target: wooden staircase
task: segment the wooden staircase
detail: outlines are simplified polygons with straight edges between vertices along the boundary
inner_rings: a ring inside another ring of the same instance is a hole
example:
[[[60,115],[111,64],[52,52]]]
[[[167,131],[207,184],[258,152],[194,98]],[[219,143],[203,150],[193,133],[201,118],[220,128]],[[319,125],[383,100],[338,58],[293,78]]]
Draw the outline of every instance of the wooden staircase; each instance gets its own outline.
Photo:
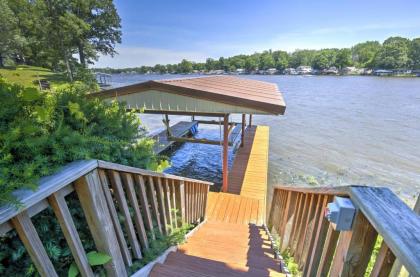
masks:
[[[222,221],[212,220],[208,220],[190,237],[187,242],[179,246],[178,250],[168,255],[166,261],[162,264],[156,264],[152,270],[150,276],[245,276],[286,276],[280,272],[280,261],[276,259],[272,250],[270,241],[263,227],[251,223],[247,224],[241,223],[227,223]]]

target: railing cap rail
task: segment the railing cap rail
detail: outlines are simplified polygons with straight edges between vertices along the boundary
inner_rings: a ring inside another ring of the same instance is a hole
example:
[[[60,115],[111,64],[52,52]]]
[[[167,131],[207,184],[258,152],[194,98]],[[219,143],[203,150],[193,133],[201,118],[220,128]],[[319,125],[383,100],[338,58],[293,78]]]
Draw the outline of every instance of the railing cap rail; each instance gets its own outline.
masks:
[[[0,225],[6,222],[21,212],[38,203],[52,194],[58,191],[93,170],[98,168],[122,171],[130,173],[178,180],[183,181],[201,183],[209,185],[213,185],[213,183],[203,181],[169,174],[161,173],[113,163],[99,160],[82,160],[78,161],[72,162],[62,167],[61,170],[54,174],[43,177],[39,180],[37,190],[33,191],[28,189],[22,189],[18,190],[13,193],[17,200],[21,203],[21,207],[16,207],[12,205],[4,205],[0,207]]]
[[[284,186],[275,186],[274,189],[312,194],[341,195],[350,197],[357,209],[361,211],[375,229],[383,238],[385,242],[392,252],[410,272],[415,276],[420,276],[420,217],[388,188],[384,187],[360,186],[351,185],[353,186],[322,187]]]

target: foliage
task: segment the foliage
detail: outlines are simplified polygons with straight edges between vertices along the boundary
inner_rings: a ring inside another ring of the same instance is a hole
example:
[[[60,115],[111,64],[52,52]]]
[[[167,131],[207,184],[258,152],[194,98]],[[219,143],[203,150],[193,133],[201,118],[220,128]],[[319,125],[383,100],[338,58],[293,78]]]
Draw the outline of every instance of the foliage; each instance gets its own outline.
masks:
[[[384,41],[383,45],[376,55],[375,58],[375,66],[380,68],[391,69],[399,69],[406,68],[410,63],[409,58],[410,42],[408,39],[400,37],[391,37]]]
[[[45,67],[59,71],[65,70],[71,82],[79,65],[85,68],[87,64],[97,59],[99,54],[112,56],[116,53],[115,45],[121,42],[121,21],[112,0],[89,0],[85,1],[75,0],[48,1],[42,0],[28,1],[24,0],[0,0],[0,30],[2,35],[0,39],[0,57],[14,58],[17,63],[23,63]],[[79,61],[72,56],[79,54]],[[2,59],[0,59],[0,66],[2,66]]]
[[[299,271],[299,267],[298,265],[291,254],[289,249],[286,249],[282,254],[282,256],[287,267],[289,271],[292,276],[302,276],[302,272]]]
[[[319,70],[327,69],[331,67],[335,67],[339,69],[349,66],[355,66],[359,68],[376,69],[382,68],[397,69],[407,68],[408,69],[420,69],[420,38],[410,40],[399,37],[392,37],[384,41],[383,45],[377,41],[369,41],[357,44],[350,48],[332,48],[316,50],[303,49],[288,53],[284,51],[274,51],[270,50],[248,55],[237,55],[230,57],[221,57],[218,59],[208,58],[205,63],[197,63],[185,60],[177,64],[146,66],[131,68],[114,69],[110,68],[99,68],[95,70],[110,73],[133,72],[142,74],[147,73],[191,73],[195,71],[202,71],[223,70],[227,72],[234,72],[238,69],[243,69],[248,73],[252,73],[258,70],[265,70],[271,68],[275,68],[281,71],[290,67],[295,68],[299,66],[310,66]]]
[[[368,264],[367,267],[365,274],[366,277],[371,276],[371,273],[372,271],[381,246],[383,241],[383,238],[380,236],[378,236],[375,243],[373,251]]]
[[[0,204],[11,203],[17,203],[12,194],[14,190],[22,188],[36,189],[39,178],[52,173],[63,165],[75,160],[90,159],[100,159],[142,168],[157,169],[161,162],[152,152],[153,141],[144,137],[143,129],[137,116],[133,113],[127,113],[123,105],[116,102],[108,104],[97,99],[90,99],[86,97],[87,87],[80,83],[60,86],[54,93],[39,92],[36,88],[25,88],[21,86],[7,83],[0,79],[0,145]]]
[[[185,239],[185,235],[194,227],[189,224],[183,224],[181,227],[172,229],[172,232],[168,235],[162,235],[159,231],[155,231],[156,236],[156,240],[151,240],[151,233],[148,234],[149,242],[149,249],[145,250],[143,254],[144,254],[142,259],[134,262],[132,266],[131,266],[129,270],[129,274],[132,274],[140,269],[140,268],[159,257],[164,251],[170,247],[182,243]]]
[[[67,244],[58,222],[51,208],[50,207],[32,218],[35,227],[40,238],[44,242],[44,246],[59,276],[66,276],[73,259],[71,252]],[[0,238],[0,276],[37,276],[37,272],[25,248],[18,237],[16,231],[10,231],[4,236]],[[77,197],[75,193],[72,193],[66,197],[67,203],[83,246],[86,252],[96,251],[94,243],[90,233],[88,229],[85,217]],[[96,273],[104,272],[103,266],[96,266],[94,269]]]
[[[111,257],[106,254],[95,251],[90,251],[90,252],[86,254],[87,259],[90,266],[93,266],[104,265],[110,261]],[[68,277],[75,277],[79,274],[79,270],[75,262],[73,262],[70,266],[68,273]]]

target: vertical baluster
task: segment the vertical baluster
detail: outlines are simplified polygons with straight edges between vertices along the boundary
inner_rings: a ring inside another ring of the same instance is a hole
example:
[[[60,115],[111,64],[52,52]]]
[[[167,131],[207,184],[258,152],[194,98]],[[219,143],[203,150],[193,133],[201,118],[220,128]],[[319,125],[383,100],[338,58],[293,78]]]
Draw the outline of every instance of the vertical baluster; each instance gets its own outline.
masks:
[[[163,226],[164,233],[167,234],[169,233],[168,227],[168,223],[166,215],[166,207],[164,199],[164,194],[162,186],[162,180],[161,178],[157,178],[157,182],[155,182],[155,186],[158,204],[159,212],[160,216],[160,220]]]
[[[307,241],[306,237],[308,233],[308,225],[311,218],[314,215],[316,202],[317,195],[313,194],[311,194],[309,203],[307,203],[307,206],[305,218],[302,225],[300,233],[300,237],[297,250],[295,257],[295,258],[299,265],[301,264],[301,259],[304,245]]]
[[[122,185],[121,177],[118,172],[111,170],[113,171],[108,171],[109,176],[111,183],[111,185],[114,191],[120,211],[123,215],[125,219],[124,223],[129,241],[133,255],[136,259],[141,259],[142,257],[140,246],[138,241],[134,227],[125,195]]]
[[[154,181],[152,176],[149,176],[148,179],[147,189],[148,193],[149,199],[151,203],[152,208],[159,232],[162,234],[163,234],[162,226],[161,223],[160,216],[157,199],[155,190]]]
[[[27,212],[23,211],[11,220],[14,227],[18,235],[28,252],[40,275],[48,277],[56,277],[58,276],[51,262],[39,237],[35,228],[32,223],[30,218]]]
[[[289,244],[289,242],[293,225],[293,221],[296,215],[297,209],[298,199],[298,193],[296,192],[291,192],[289,201],[288,206],[286,210],[286,214],[284,218],[283,228],[281,232],[282,234],[280,243],[281,251],[285,250]]]
[[[179,218],[178,214],[179,212],[176,203],[176,195],[175,180],[173,179],[172,178],[170,186],[171,196],[171,202],[173,217],[174,224],[175,228],[178,228],[178,224]]]
[[[139,234],[141,244],[145,249],[149,249],[149,245],[146,232],[144,225],[143,219],[141,214],[140,209],[136,195],[133,179],[131,174],[127,173],[122,173],[123,180],[125,185],[129,201],[134,213],[134,220],[138,234]]]
[[[80,272],[83,277],[94,276],[92,270],[90,266],[80,238],[78,234],[66,202],[64,196],[60,195],[60,192],[56,192],[48,198],[48,202],[49,202],[56,216],[62,230],[67,243],[72,253],[72,255],[78,267]]]
[[[372,277],[378,277],[389,276],[396,258],[395,256],[384,241],[382,243],[375,262],[374,266],[370,275]]]
[[[145,217],[146,227],[150,233],[153,240],[155,240],[155,236],[152,218],[152,213],[150,209],[145,182],[144,181],[143,176],[139,175],[135,175],[135,181],[138,188],[138,196],[140,200],[140,205],[141,203],[143,213]]]
[[[319,217],[322,211],[322,195],[315,195],[316,201],[314,199],[313,204],[311,208],[311,212],[309,216],[308,221],[305,237],[305,240],[302,249],[300,266],[301,270],[306,265],[308,257],[308,253],[312,250],[316,232],[317,226],[318,220],[319,222]]]
[[[298,245],[301,239],[301,234],[303,222],[304,222],[307,216],[307,212],[308,204],[310,200],[311,196],[311,194],[307,194],[305,193],[301,202],[301,207],[299,216],[298,221],[296,225],[296,228],[294,238],[292,244],[291,250],[291,254],[294,255],[298,247]]]
[[[165,208],[166,216],[168,221],[168,225],[169,225],[171,229],[174,228],[173,222],[173,218],[171,208],[171,200],[170,185],[170,181],[169,179],[165,179],[165,181],[163,185],[163,189],[165,204]]]
[[[297,231],[297,226],[301,216],[302,212],[302,206],[305,195],[304,193],[299,193],[298,196],[298,200],[296,216],[295,216],[293,221],[291,234],[289,242],[286,246],[287,247],[291,250],[294,244],[295,239]]]
[[[132,266],[132,259],[131,254],[128,248],[121,226],[111,193],[109,186],[108,179],[104,170],[98,170],[98,175],[99,173],[100,180],[104,194],[113,224],[120,248],[124,261],[127,266]]]
[[[322,253],[326,239],[329,223],[325,216],[324,216],[327,205],[329,201],[333,198],[332,196],[324,195],[322,202],[322,208],[318,220],[317,226],[316,233],[313,246],[308,249],[310,249],[309,253],[309,257],[303,271],[303,276],[316,276],[317,271],[320,261]]]
[[[331,264],[337,244],[338,239],[339,235],[339,232],[334,230],[330,223],[328,229],[326,236],[324,247],[322,251],[322,252],[319,265],[317,272],[317,277],[321,277],[328,276]]]

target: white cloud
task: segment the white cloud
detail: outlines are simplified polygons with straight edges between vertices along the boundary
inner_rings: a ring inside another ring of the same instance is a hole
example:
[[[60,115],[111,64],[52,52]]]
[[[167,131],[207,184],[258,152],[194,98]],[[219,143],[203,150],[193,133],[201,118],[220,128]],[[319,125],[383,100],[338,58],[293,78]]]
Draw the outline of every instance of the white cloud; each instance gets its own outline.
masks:
[[[110,67],[115,68],[136,67],[144,65],[148,66],[152,66],[156,64],[170,64],[179,63],[183,59],[199,62],[205,61],[208,56],[206,53],[190,51],[179,51],[166,49],[137,47],[127,47],[121,46],[116,49],[119,54],[113,57],[107,56],[101,56],[94,66],[95,67]]]

